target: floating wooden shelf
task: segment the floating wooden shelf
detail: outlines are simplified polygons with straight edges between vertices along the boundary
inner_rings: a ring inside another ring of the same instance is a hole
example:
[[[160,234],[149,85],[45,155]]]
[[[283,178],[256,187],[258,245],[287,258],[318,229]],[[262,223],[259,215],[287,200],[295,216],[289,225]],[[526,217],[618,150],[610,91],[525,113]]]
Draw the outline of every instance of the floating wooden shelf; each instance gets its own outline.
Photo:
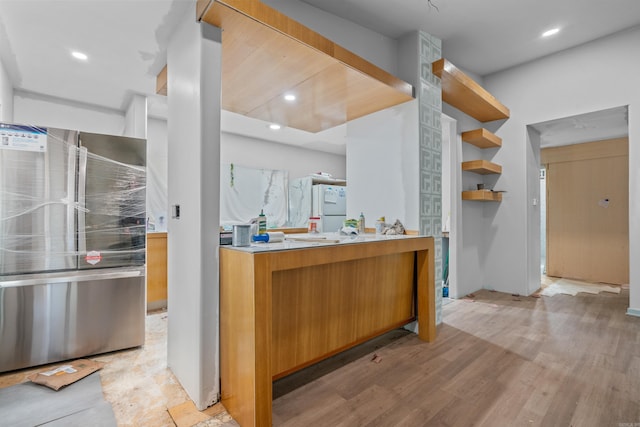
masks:
[[[475,190],[471,191],[462,191],[462,200],[477,201],[491,201],[498,202],[502,200],[502,193],[498,192],[493,192],[489,190]]]
[[[502,170],[502,166],[499,165],[486,160],[475,160],[471,161],[462,162],[462,170],[484,175],[489,174],[501,174]]]
[[[476,82],[444,58],[432,63],[432,72],[441,79],[442,87],[442,95],[443,101],[471,116],[480,121],[485,122],[509,118],[510,114],[509,109],[500,102]]]
[[[461,137],[463,141],[483,149],[486,148],[494,148],[501,147],[502,143],[502,139],[491,132],[483,128],[481,128],[461,133]]]

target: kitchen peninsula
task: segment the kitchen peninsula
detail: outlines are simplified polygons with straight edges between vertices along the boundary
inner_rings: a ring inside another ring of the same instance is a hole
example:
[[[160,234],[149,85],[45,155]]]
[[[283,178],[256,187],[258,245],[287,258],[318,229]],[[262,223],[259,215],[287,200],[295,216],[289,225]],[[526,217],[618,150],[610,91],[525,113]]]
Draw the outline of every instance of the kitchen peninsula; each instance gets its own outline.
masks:
[[[220,352],[222,402],[229,412],[242,426],[271,426],[272,381],[417,319],[420,339],[431,342],[435,337],[434,242],[432,237],[416,236],[390,236],[367,234],[356,237],[338,236],[334,233],[321,235],[329,242],[289,240],[280,243],[254,244],[249,247],[220,247]],[[292,235],[299,238],[310,235]]]

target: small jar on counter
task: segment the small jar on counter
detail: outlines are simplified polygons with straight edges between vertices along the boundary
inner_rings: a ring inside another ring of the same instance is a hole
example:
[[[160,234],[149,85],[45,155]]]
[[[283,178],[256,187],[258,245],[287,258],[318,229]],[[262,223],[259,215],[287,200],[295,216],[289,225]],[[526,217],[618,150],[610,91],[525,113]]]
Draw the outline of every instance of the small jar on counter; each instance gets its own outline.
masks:
[[[320,233],[321,231],[320,217],[311,217],[309,218],[308,227],[308,233]]]

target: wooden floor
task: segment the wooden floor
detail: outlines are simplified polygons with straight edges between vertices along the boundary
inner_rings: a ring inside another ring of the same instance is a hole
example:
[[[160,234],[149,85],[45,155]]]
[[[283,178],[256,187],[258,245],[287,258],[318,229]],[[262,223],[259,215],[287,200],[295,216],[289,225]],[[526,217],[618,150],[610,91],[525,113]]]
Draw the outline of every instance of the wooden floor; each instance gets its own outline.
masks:
[[[458,300],[444,307],[444,322],[434,343],[424,343],[412,334],[398,334],[383,347],[371,349],[369,353],[276,399],[273,404],[273,425],[278,426],[474,426],[577,426],[640,426],[640,319],[624,315],[628,305],[628,289],[618,295],[606,293],[591,295],[581,293],[576,296],[556,295],[552,297],[521,297],[481,290],[473,298]]]

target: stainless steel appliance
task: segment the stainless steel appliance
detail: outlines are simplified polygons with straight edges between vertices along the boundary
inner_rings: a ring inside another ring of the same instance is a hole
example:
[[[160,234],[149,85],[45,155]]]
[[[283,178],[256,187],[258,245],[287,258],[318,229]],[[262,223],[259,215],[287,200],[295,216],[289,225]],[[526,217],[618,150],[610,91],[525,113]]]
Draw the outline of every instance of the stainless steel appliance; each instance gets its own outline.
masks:
[[[145,297],[145,246],[146,140],[109,136],[67,130],[6,124],[0,124],[0,372],[142,345],[144,341]]]

